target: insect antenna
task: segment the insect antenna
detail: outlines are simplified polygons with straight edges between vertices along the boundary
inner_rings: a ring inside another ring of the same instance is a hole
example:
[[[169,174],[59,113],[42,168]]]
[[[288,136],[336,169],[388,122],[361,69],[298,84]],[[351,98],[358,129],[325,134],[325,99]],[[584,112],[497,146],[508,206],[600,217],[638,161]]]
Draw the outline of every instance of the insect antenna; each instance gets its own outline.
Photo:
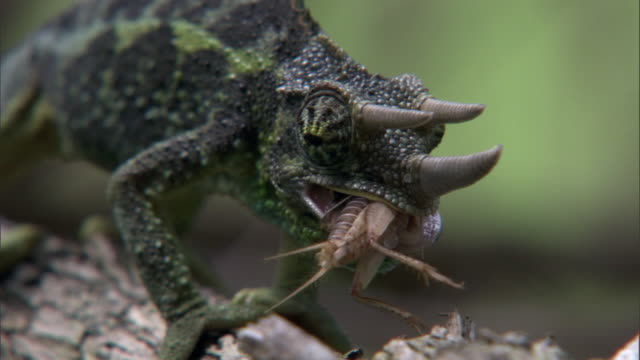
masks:
[[[304,283],[284,298],[267,310],[265,313],[271,312],[276,308],[280,306],[295,296],[303,290],[318,280],[328,272],[332,267],[323,267]]]
[[[279,259],[285,257],[320,249],[325,246],[327,242],[325,241],[323,242],[311,245],[290,251],[278,254],[265,258],[265,260],[272,260]]]
[[[349,200],[350,200],[354,197],[352,196],[347,196],[334,204],[328,209],[326,210],[324,215],[323,215],[322,219],[324,219],[335,210]]]

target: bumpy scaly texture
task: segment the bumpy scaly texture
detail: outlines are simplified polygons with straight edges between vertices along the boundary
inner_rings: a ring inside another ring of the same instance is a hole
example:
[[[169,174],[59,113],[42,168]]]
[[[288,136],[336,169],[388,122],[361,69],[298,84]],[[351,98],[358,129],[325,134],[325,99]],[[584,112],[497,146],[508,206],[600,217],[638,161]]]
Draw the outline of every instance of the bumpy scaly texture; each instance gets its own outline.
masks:
[[[381,202],[419,219],[435,219],[439,195],[470,184],[485,175],[498,160],[499,147],[473,159],[424,160],[442,138],[448,105],[424,101],[431,98],[419,79],[409,74],[389,79],[371,74],[325,36],[299,0],[96,0],[80,2],[2,57],[0,84],[0,174],[9,174],[25,164],[51,154],[87,160],[113,173],[108,190],[117,226],[136,262],[146,286],[170,327],[161,354],[166,359],[186,359],[204,328],[231,328],[253,319],[315,271],[312,258],[284,258],[274,289],[244,292],[232,304],[209,307],[194,287],[185,258],[176,241],[205,194],[216,192],[229,194],[286,231],[285,250],[324,240],[328,230],[321,220],[350,194]],[[278,309],[342,350],[350,346],[331,319],[314,301],[315,290],[308,289],[295,301]],[[472,104],[469,114],[464,106],[448,115],[456,121],[478,115],[484,107]],[[394,116],[406,116],[408,109],[412,118],[399,128],[393,126]],[[431,172],[435,175],[438,192],[423,189]],[[448,177],[453,178],[455,187],[446,187]],[[187,206],[171,206],[176,198]],[[413,118],[421,120],[412,127]]]

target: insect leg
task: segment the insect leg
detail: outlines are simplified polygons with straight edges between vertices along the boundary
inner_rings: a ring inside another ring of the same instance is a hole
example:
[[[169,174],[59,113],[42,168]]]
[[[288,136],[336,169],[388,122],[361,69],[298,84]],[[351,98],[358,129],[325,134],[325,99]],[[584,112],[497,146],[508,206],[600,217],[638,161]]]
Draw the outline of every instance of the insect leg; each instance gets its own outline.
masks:
[[[427,327],[419,318],[407,311],[374,298],[362,295],[363,287],[361,282],[357,282],[355,278],[351,290],[351,295],[358,301],[364,304],[393,313],[399,316],[403,319],[419,333],[421,334],[427,332]]]
[[[409,266],[419,271],[420,273],[425,279],[431,278],[459,289],[463,288],[463,283],[458,283],[438,272],[436,268],[428,264],[396,251],[385,247],[375,241],[376,240],[371,238],[369,242],[373,248],[383,254]]]

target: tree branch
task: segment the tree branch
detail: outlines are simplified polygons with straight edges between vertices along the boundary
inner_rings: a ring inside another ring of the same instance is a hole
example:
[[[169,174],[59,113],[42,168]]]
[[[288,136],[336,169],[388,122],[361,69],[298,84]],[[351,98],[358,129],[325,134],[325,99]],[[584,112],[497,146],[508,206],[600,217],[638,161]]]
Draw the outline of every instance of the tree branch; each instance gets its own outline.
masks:
[[[33,358],[38,359],[124,359],[154,359],[157,347],[166,330],[165,323],[153,305],[119,245],[118,241],[105,234],[94,234],[82,242],[50,235],[44,235],[28,257],[3,275],[0,281],[0,339],[2,343],[0,354],[3,359]],[[474,323],[453,312],[445,325],[433,327],[429,334],[410,339],[393,339],[370,359],[375,360],[480,359],[564,359],[565,355],[551,338],[531,342],[523,335],[513,332],[498,335],[487,330],[476,331]],[[277,315],[271,315],[234,332],[207,335],[198,343],[195,359],[271,360],[286,360],[291,359],[330,360],[343,358],[318,340]],[[0,218],[0,227],[4,241],[23,227]],[[226,300],[203,287],[203,292],[213,304]],[[349,359],[364,359],[353,353]]]

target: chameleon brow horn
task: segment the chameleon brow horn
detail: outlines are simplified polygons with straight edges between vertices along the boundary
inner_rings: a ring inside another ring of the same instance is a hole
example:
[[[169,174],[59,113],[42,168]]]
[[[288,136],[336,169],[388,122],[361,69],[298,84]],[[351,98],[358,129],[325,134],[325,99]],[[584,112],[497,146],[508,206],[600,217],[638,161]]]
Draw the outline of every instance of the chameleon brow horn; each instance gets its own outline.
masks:
[[[426,125],[432,118],[435,113],[421,110],[402,109],[393,107],[371,104],[358,105],[356,119],[358,122],[358,128],[366,132],[373,132],[386,129],[404,129],[415,128]]]
[[[436,99],[430,96],[427,96],[420,106],[420,110],[434,113],[433,120],[430,124],[458,123],[470,120],[480,115],[485,110],[486,106],[482,104],[473,104],[461,103]]]
[[[464,122],[472,119],[480,115],[484,110],[486,106],[482,104],[470,104],[439,100],[429,96],[424,100],[420,106],[420,110],[404,109],[367,103],[363,105],[358,106],[356,110],[356,117],[359,128],[367,132],[371,132],[378,131],[382,129],[402,129],[417,128],[422,126]]]

